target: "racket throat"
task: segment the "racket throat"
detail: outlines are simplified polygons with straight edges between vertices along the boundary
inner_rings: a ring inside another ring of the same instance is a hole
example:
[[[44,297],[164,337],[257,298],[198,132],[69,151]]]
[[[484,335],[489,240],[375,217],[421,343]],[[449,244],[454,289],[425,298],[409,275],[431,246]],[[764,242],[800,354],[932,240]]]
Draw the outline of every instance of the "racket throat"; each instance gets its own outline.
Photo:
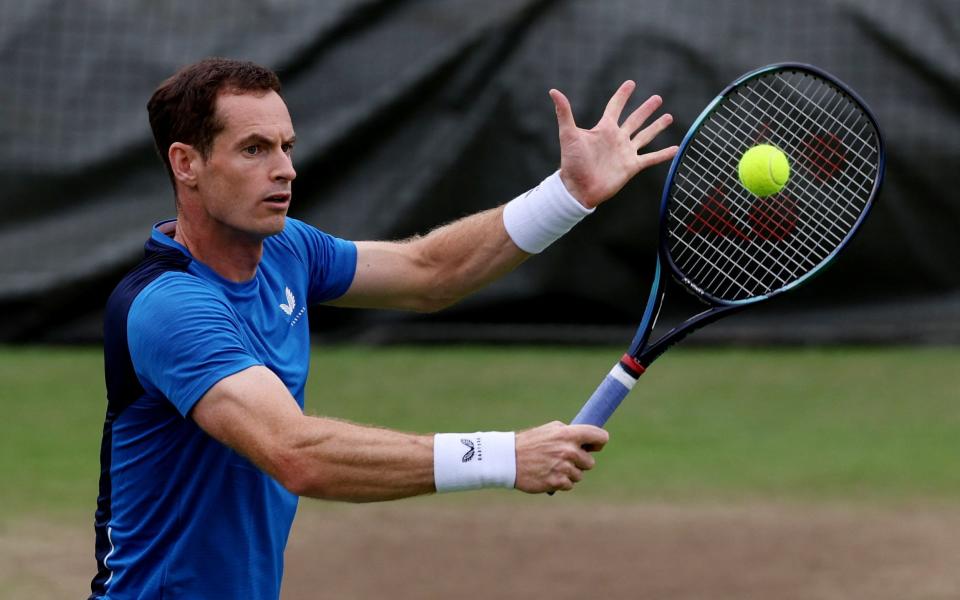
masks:
[[[628,352],[621,357],[619,362],[620,366],[631,376],[635,379],[637,379],[646,371],[646,366],[640,363],[638,359],[632,356]]]

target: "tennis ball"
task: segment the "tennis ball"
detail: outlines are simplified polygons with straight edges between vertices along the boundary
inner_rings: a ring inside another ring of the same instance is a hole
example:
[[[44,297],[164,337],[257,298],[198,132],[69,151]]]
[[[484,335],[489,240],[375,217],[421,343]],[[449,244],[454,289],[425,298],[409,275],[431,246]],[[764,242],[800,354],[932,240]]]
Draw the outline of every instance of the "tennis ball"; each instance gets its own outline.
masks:
[[[766,197],[778,193],[788,181],[790,174],[790,166],[786,156],[780,149],[768,144],[762,144],[753,147],[746,151],[739,162],[738,172],[740,181],[747,190],[759,197]]]

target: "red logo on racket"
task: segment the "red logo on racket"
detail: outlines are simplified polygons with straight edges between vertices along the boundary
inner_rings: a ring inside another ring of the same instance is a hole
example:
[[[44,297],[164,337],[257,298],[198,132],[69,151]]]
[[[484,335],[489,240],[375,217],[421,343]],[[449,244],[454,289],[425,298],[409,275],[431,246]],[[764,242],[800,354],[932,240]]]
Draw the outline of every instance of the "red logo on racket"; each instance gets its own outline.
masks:
[[[754,236],[767,241],[782,241],[791,235],[797,224],[796,206],[793,200],[785,194],[780,194],[764,198],[757,198],[752,204],[748,214]]]
[[[692,213],[691,220],[685,225],[688,231],[695,234],[712,233],[721,237],[736,237],[744,239],[749,237],[738,227],[732,214],[724,192],[719,186],[715,186],[705,200],[701,202],[696,211]]]
[[[719,237],[778,242],[791,236],[796,227],[798,219],[796,205],[792,198],[783,193],[763,198],[756,198],[748,210],[745,223],[742,219],[737,219],[733,214],[725,193],[719,186],[715,186],[709,195],[703,200],[692,214],[686,225],[687,231],[701,236],[711,234]],[[746,225],[750,226],[749,233],[744,230]]]
[[[846,152],[842,140],[832,133],[827,132],[822,134],[817,134],[810,136],[803,141],[803,151],[802,155],[805,163],[814,176],[824,182],[834,179],[840,172],[846,164]]]

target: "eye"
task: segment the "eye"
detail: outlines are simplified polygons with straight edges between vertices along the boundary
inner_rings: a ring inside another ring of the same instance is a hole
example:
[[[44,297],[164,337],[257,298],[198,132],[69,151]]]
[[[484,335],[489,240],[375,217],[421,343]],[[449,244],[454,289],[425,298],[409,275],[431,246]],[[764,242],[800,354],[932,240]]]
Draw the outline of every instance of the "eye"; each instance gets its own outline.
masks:
[[[281,147],[282,151],[286,154],[290,154],[292,152],[293,148],[293,144],[291,143],[286,143],[281,145]]]
[[[260,153],[260,145],[251,145],[243,149],[243,152],[251,156],[254,156]]]

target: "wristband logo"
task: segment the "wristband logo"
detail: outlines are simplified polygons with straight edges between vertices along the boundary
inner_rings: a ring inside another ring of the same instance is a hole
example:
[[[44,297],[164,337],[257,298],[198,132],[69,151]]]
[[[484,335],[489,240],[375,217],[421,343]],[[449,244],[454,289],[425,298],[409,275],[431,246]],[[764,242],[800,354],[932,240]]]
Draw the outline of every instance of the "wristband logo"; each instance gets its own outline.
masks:
[[[476,456],[478,462],[482,461],[483,452],[482,451],[482,437],[476,437],[475,442],[469,439],[461,438],[461,443],[468,448],[467,452],[462,456],[461,462],[465,463],[469,462]]]
[[[465,445],[468,449],[461,459],[462,463],[466,463],[472,460],[475,454],[475,447],[473,442],[469,439],[461,438],[461,443]]]

